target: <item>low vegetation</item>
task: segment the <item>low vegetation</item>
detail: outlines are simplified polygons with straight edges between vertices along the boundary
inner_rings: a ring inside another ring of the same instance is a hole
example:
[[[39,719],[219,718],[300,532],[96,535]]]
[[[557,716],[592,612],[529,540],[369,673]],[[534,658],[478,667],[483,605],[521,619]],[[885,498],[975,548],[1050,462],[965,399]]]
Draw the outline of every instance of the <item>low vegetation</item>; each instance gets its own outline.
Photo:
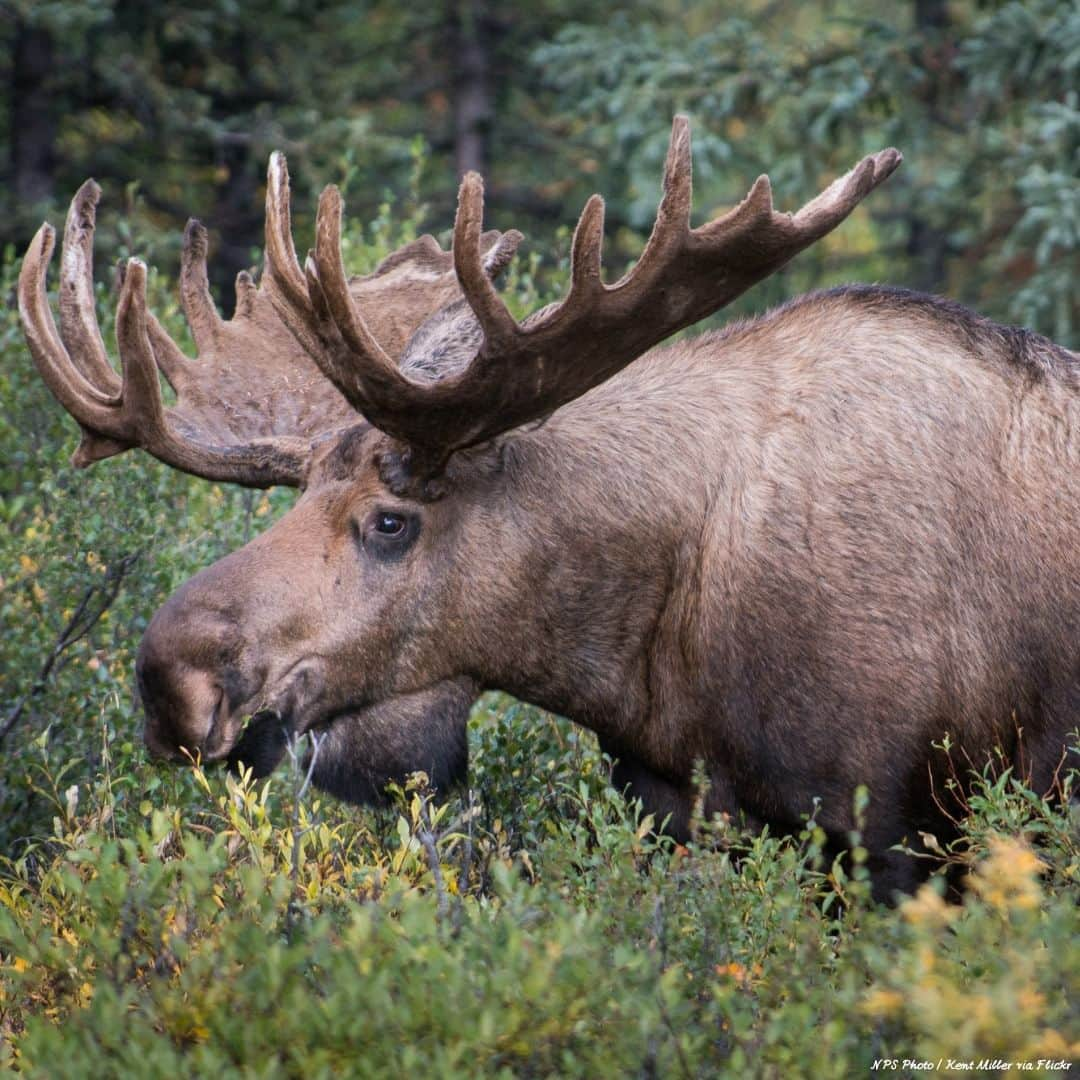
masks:
[[[300,767],[261,785],[193,768],[168,774],[129,761],[123,783],[107,755],[92,783],[71,785],[43,733],[24,763],[55,807],[51,832],[4,865],[0,894],[2,1061],[32,1076],[325,1075],[541,1076],[864,1075],[880,1059],[1032,1062],[1040,1072],[1079,1053],[1077,910],[1080,847],[1074,821],[1004,776],[981,783],[963,843],[949,856],[969,873],[962,903],[945,903],[938,879],[893,911],[872,906],[857,857],[851,872],[823,863],[813,821],[794,839],[746,835],[722,821],[702,825],[695,842],[681,847],[655,836],[652,821],[607,785],[607,764],[576,730],[526,707],[488,698],[472,717],[473,790],[444,801],[432,797],[420,776],[397,793],[394,808],[377,813],[324,804],[305,793]]]

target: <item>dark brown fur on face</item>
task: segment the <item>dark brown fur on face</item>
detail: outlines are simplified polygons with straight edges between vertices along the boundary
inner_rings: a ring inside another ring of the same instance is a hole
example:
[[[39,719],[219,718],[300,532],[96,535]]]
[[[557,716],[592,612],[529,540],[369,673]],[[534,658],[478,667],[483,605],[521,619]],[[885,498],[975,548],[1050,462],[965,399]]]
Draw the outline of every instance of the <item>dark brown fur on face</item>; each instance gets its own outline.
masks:
[[[685,124],[676,123],[652,252],[618,285],[597,293],[599,214],[593,201],[579,223],[569,298],[519,325],[507,319],[480,258],[478,179],[464,183],[453,253],[465,299],[403,312],[412,339],[394,360],[361,317],[334,250],[341,198],[324,197],[316,256],[301,272],[277,227],[269,230],[283,315],[327,379],[370,420],[311,439],[304,458],[302,500],[266,533],[189,581],[157,613],[139,652],[148,744],[159,753],[197,747],[209,759],[248,754],[268,768],[279,748],[264,721],[241,734],[247,715],[284,716],[293,731],[330,731],[322,782],[347,797],[368,799],[412,762],[449,780],[462,767],[466,702],[474,691],[498,687],[591,727],[618,762],[615,777],[682,834],[690,821],[695,761],[710,781],[705,809],[790,831],[820,802],[817,819],[837,846],[846,843],[859,784],[871,791],[863,833],[879,896],[919,881],[919,863],[891,849],[927,830],[945,841],[957,809],[945,788],[951,766],[932,747],[948,736],[959,769],[981,768],[995,750],[1040,792],[1052,786],[1080,712],[1080,360],[1029,332],[997,326],[951,303],[898,290],[858,286],[805,296],[759,319],[638,354],[705,307],[709,275],[723,273],[722,303],[833,226],[899,162],[894,152],[872,156],[793,217],[776,213],[760,180],[744,204],[715,223],[689,230],[689,143]],[[420,265],[396,264],[423,296],[421,284],[446,262],[425,249]],[[23,307],[40,314],[41,269],[31,264]],[[52,353],[39,358],[64,394],[73,384]],[[585,331],[591,295],[602,295],[606,324]],[[112,413],[100,419],[119,441],[130,432]],[[177,450],[150,427],[150,452]],[[95,398],[77,416],[91,424],[104,406]],[[34,349],[55,347],[35,322]],[[650,318],[649,287],[664,301]]]
[[[374,706],[333,718],[319,733],[311,779],[321,789],[352,803],[375,805],[385,802],[388,783],[404,784],[413,773],[424,772],[434,788],[445,792],[465,779],[467,768],[467,719],[477,692],[469,680],[457,679],[419,693],[395,697]],[[227,758],[231,769],[250,768],[256,780],[270,774],[286,755],[288,740],[295,735],[289,718],[264,712],[252,718]],[[303,767],[311,767],[311,750]]]

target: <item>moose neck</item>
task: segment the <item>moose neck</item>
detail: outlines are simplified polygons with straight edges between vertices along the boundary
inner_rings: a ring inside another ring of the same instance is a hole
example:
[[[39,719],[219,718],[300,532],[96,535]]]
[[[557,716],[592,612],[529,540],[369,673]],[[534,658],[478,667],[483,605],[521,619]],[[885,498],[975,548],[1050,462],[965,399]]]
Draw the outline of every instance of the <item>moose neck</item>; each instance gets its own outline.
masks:
[[[502,446],[495,481],[476,501],[484,504],[483,548],[466,544],[465,558],[480,567],[499,559],[499,570],[471,583],[463,602],[476,607],[465,622],[481,629],[468,643],[481,682],[570,717],[661,766],[676,754],[685,762],[691,735],[681,726],[677,747],[667,729],[677,718],[700,713],[709,621],[701,611],[702,552],[716,549],[701,542],[714,524],[717,506],[730,501],[731,461],[744,458],[739,447],[751,437],[746,416],[727,415],[726,390],[738,380],[714,347],[691,341],[654,351],[535,430],[519,434]]]

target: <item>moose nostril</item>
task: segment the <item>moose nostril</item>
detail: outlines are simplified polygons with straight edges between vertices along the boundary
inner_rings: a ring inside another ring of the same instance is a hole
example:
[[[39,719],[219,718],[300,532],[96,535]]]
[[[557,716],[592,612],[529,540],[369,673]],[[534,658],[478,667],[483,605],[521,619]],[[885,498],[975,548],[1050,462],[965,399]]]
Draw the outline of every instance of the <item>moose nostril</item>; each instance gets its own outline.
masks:
[[[240,677],[233,659],[242,639],[235,622],[222,610],[222,598],[213,573],[205,571],[175,593],[155,614],[143,637],[136,662],[136,678],[145,716],[144,739],[152,752],[178,753],[182,748],[189,754],[201,753],[205,761],[228,751],[226,744],[234,736],[228,719],[244,700],[245,681]]]
[[[142,735],[145,747],[152,758],[175,762],[188,762],[188,755],[170,741],[163,741],[153,725],[148,720],[144,723]]]
[[[205,760],[210,761],[217,760],[226,755],[232,747],[236,734],[230,713],[227,696],[224,690],[219,687],[209,717],[208,726],[199,747]]]
[[[215,673],[166,657],[160,650],[143,648],[140,653],[136,669],[137,681],[145,715],[144,740],[150,752],[158,756],[180,757],[182,748],[193,754],[206,748],[208,740],[220,741],[224,736],[221,721],[225,712],[223,689]]]

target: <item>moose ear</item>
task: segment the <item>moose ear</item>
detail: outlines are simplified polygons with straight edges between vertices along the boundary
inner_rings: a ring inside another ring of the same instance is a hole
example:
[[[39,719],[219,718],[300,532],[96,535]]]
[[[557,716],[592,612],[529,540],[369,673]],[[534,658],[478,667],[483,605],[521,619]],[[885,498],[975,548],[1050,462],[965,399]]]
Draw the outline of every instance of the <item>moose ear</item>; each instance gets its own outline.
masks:
[[[481,238],[482,263],[484,271],[490,279],[494,280],[509,264],[523,238],[522,234],[516,230],[511,230],[500,235],[496,232],[486,232]],[[497,239],[486,248],[488,241],[493,236]]]
[[[431,315],[442,307],[461,299],[463,295],[454,269],[452,252],[443,250],[432,236],[424,235],[387,256],[371,274],[350,278],[349,290],[372,334],[389,356],[398,358],[416,329]],[[504,233],[493,230],[484,233],[481,240],[485,272],[493,279],[510,263],[523,235],[514,229]]]

